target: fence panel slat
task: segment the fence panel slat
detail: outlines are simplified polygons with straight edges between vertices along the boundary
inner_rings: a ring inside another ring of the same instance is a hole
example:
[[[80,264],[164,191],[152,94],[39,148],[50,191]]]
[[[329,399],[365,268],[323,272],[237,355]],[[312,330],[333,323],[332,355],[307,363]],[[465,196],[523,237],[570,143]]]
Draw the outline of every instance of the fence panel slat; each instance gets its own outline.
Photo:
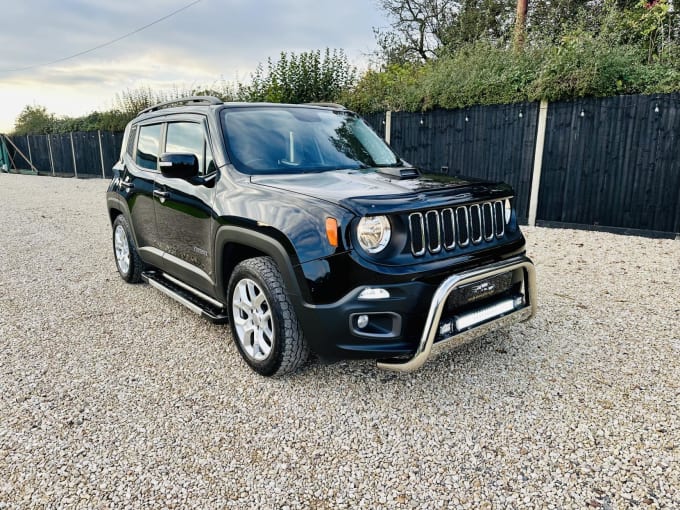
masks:
[[[101,165],[99,153],[99,145],[97,132],[74,132],[73,136],[78,174],[79,177],[87,176],[88,177],[101,177]]]

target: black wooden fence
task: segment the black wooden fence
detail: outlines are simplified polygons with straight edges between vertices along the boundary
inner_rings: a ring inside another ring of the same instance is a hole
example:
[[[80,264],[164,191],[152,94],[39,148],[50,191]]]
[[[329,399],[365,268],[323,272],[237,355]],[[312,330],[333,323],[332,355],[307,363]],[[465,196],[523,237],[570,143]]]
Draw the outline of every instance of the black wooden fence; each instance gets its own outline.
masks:
[[[680,233],[680,94],[659,96],[626,96],[549,104],[538,206],[538,218],[546,222],[594,225]]]
[[[29,169],[32,165],[42,174],[48,175],[90,177],[112,177],[112,168],[119,156],[123,137],[123,133],[115,132],[94,132],[78,132],[63,134],[16,136],[9,137],[16,148],[9,144],[8,150],[17,168]]]
[[[630,96],[551,103],[547,107],[543,151],[535,165],[536,144],[539,137],[539,103],[475,107],[458,110],[411,113],[391,112],[390,143],[397,153],[411,163],[432,172],[445,171],[451,175],[466,175],[506,181],[515,188],[519,220],[526,223],[529,213],[532,179],[539,171],[536,221],[547,225],[566,224],[676,234],[680,232],[680,93],[656,96]],[[365,117],[378,133],[384,133],[387,115],[373,114]]]
[[[538,103],[529,103],[492,107],[473,107],[468,109],[447,111],[441,110],[424,113],[391,113],[391,144],[403,159],[412,164],[432,172],[443,172],[452,175],[463,175],[507,182],[512,185],[516,192],[518,216],[521,222],[527,222],[538,113]]]
[[[365,118],[381,136],[389,137],[392,147],[407,161],[429,171],[499,180],[510,183],[515,189],[519,220],[525,222],[531,217],[532,204],[537,224],[560,224],[629,229],[676,234],[680,233],[680,94],[656,96],[625,96],[548,104],[542,118],[538,103],[475,107],[458,110],[440,110],[422,113],[393,112],[368,114]],[[122,143],[122,133],[93,132],[11,138],[20,150],[31,158],[33,165],[43,174],[110,177]],[[8,147],[16,165],[29,168],[13,148]],[[540,140],[544,141],[542,154],[536,155]],[[538,190],[531,188],[534,182],[538,183]]]

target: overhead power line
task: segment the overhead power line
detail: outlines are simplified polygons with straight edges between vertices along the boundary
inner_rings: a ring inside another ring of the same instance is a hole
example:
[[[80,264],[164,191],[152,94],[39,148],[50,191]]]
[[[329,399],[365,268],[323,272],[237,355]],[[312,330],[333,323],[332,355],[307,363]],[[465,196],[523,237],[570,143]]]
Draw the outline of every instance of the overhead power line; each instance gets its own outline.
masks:
[[[195,0],[170,13],[147,24],[134,30],[109,41],[83,51],[71,55],[47,62],[18,68],[1,70],[0,73],[6,73],[24,71],[48,66],[75,58],[95,51],[113,44],[142,31],[167,19],[185,10],[202,1],[203,0]]]

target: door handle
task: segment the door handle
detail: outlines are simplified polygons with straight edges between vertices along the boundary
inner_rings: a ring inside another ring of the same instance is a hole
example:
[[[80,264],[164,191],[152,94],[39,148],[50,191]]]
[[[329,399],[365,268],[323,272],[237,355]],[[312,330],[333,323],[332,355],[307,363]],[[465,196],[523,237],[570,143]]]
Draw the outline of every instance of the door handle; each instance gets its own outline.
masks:
[[[170,195],[170,193],[166,191],[163,191],[155,189],[154,188],[153,195],[156,197],[165,199],[166,198]]]

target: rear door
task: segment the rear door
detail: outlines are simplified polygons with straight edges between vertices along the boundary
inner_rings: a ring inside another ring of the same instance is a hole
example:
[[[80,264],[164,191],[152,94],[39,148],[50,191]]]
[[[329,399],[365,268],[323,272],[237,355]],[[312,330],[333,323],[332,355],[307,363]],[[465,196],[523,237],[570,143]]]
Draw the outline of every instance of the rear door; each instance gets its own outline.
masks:
[[[153,196],[155,179],[158,172],[158,159],[160,151],[163,129],[163,123],[137,125],[131,129],[128,151],[125,156],[121,184],[122,188],[127,194],[126,198],[139,251],[147,262],[156,265],[161,261],[161,254],[158,248],[157,238],[156,215]]]
[[[212,207],[214,196],[215,180],[217,176],[204,118],[199,115],[183,115],[167,122],[164,142],[160,153],[187,153],[196,155],[199,165],[199,176],[190,180],[167,177],[158,172],[156,179],[154,195],[159,248],[165,252],[163,266],[168,272],[204,292],[212,293],[214,284],[212,218]]]

